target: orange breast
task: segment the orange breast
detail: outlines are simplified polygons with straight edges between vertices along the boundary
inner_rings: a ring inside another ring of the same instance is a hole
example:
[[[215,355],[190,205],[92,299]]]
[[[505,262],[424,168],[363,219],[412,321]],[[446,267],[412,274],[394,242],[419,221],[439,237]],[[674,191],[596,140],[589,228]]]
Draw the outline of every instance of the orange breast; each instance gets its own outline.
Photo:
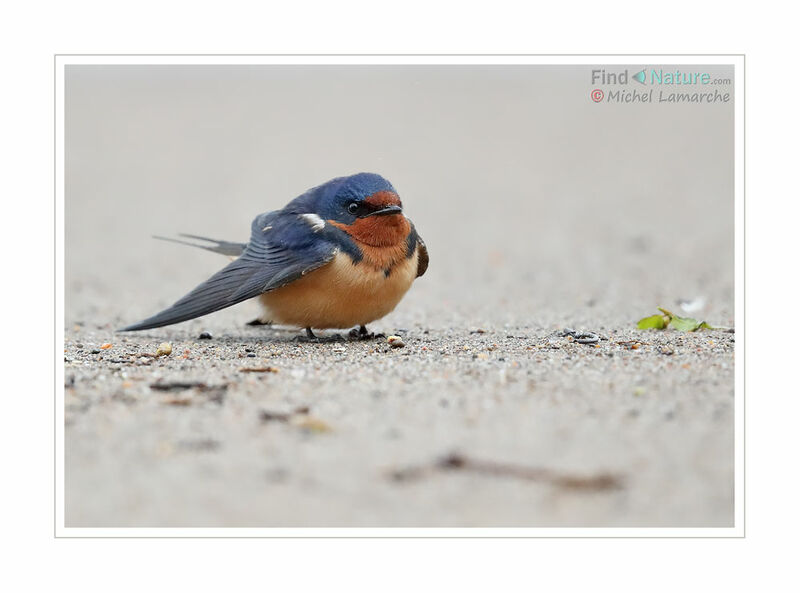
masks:
[[[266,318],[282,324],[318,328],[345,328],[366,324],[381,318],[392,311],[410,287],[416,276],[418,261],[418,253],[395,266],[387,277],[382,270],[366,266],[363,261],[356,265],[347,254],[338,253],[332,262],[283,287],[261,295],[260,299],[266,310]]]
[[[395,265],[406,258],[406,240],[410,231],[410,225],[407,219],[401,213],[387,216],[376,216],[357,219],[352,225],[347,225],[331,220],[327,222],[349,234],[355,241],[361,249],[364,256],[364,261],[376,269],[385,270],[391,269]]]

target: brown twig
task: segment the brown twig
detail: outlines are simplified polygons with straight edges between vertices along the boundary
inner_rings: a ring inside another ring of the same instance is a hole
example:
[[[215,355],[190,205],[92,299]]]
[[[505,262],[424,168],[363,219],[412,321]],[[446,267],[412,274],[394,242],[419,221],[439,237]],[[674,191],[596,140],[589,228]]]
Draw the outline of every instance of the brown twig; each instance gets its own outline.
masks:
[[[195,388],[201,391],[205,391],[213,389],[227,388],[227,385],[219,387],[211,387],[202,382],[185,382],[176,381],[172,382],[156,382],[150,384],[150,388],[157,391],[181,391]]]
[[[420,479],[436,472],[447,471],[467,471],[488,476],[509,477],[550,484],[557,487],[570,490],[591,491],[603,491],[624,488],[622,476],[609,473],[599,473],[591,475],[572,474],[547,468],[525,466],[500,462],[472,459],[457,453],[452,453],[428,465],[422,466],[413,466],[392,472],[391,477],[397,481],[408,481]]]
[[[279,369],[275,367],[269,366],[264,367],[241,367],[237,370],[240,372],[253,373],[278,373]]]
[[[296,408],[291,412],[279,412],[264,410],[261,411],[259,415],[261,422],[265,423],[273,421],[282,422],[287,422],[297,416],[307,416],[310,412],[310,406],[301,406]]]

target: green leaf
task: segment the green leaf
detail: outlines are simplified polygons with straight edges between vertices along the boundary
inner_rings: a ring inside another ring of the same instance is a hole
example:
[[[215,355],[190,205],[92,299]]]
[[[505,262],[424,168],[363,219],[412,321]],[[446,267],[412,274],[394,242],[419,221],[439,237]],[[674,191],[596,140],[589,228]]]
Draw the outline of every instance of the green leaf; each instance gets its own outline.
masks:
[[[705,328],[706,329],[716,329],[704,321],[700,322],[693,318],[683,317],[678,316],[671,312],[663,308],[659,307],[659,310],[668,317],[667,325],[671,323],[674,328],[679,331],[692,332]]]
[[[690,332],[696,331],[697,329],[701,327],[701,322],[699,322],[695,319],[691,318],[686,318],[677,316],[673,316],[671,322],[672,326],[679,331]]]
[[[659,314],[644,318],[638,321],[637,326],[640,329],[666,329],[667,323],[662,315],[657,315]]]
[[[641,319],[637,323],[638,329],[664,329],[671,324],[677,331],[692,332],[702,329],[717,330],[727,328],[715,327],[704,321],[700,322],[692,318],[678,316],[666,309],[658,307],[663,315],[655,315]]]
[[[665,309],[661,307],[657,307],[667,318],[666,322],[669,323],[670,320],[675,316],[672,312]]]

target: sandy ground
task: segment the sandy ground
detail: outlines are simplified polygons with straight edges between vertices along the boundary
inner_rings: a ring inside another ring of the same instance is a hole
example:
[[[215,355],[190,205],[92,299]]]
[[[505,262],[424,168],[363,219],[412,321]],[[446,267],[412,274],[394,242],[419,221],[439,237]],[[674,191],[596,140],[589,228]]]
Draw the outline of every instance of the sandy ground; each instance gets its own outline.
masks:
[[[552,68],[235,68],[69,67],[67,79],[65,309],[65,505],[67,526],[726,526],[733,525],[734,333],[639,332],[634,323],[660,305],[682,312],[676,301],[704,297],[705,307],[693,315],[718,325],[733,326],[733,105],[616,105],[591,102],[590,66]],[[113,330],[164,308],[226,263],[220,255],[152,240],[150,235],[186,232],[246,241],[251,219],[329,178],[362,170],[378,172],[392,180],[429,248],[432,264],[397,309],[370,329],[403,336],[405,348],[391,349],[385,341],[297,344],[295,329],[245,326],[259,311],[253,302],[169,328],[128,335]],[[576,343],[563,329],[593,330],[602,338],[596,346]],[[173,345],[169,357],[143,357],[163,341]],[[199,385],[175,391],[158,390],[173,381]],[[253,367],[272,367],[278,372],[244,372]],[[729,78],[730,70],[699,68]]]

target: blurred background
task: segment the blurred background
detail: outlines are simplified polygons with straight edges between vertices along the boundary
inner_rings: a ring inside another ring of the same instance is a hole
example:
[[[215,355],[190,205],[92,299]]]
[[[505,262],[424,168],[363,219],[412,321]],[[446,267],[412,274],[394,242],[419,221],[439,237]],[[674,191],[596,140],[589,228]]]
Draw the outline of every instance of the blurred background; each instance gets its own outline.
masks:
[[[92,313],[116,324],[138,320],[169,304],[221,266],[217,256],[154,242],[149,236],[186,232],[246,242],[254,215],[278,208],[310,187],[337,176],[363,171],[379,172],[393,183],[430,249],[432,266],[423,291],[413,289],[408,298],[426,314],[425,323],[451,325],[464,315],[505,323],[559,324],[566,315],[630,320],[658,305],[703,295],[718,323],[729,322],[733,312],[733,104],[598,104],[590,100],[592,69],[623,70],[623,66],[67,66],[66,87],[66,321]],[[689,68],[733,81],[732,67],[698,66]],[[175,289],[159,288],[167,277]]]

